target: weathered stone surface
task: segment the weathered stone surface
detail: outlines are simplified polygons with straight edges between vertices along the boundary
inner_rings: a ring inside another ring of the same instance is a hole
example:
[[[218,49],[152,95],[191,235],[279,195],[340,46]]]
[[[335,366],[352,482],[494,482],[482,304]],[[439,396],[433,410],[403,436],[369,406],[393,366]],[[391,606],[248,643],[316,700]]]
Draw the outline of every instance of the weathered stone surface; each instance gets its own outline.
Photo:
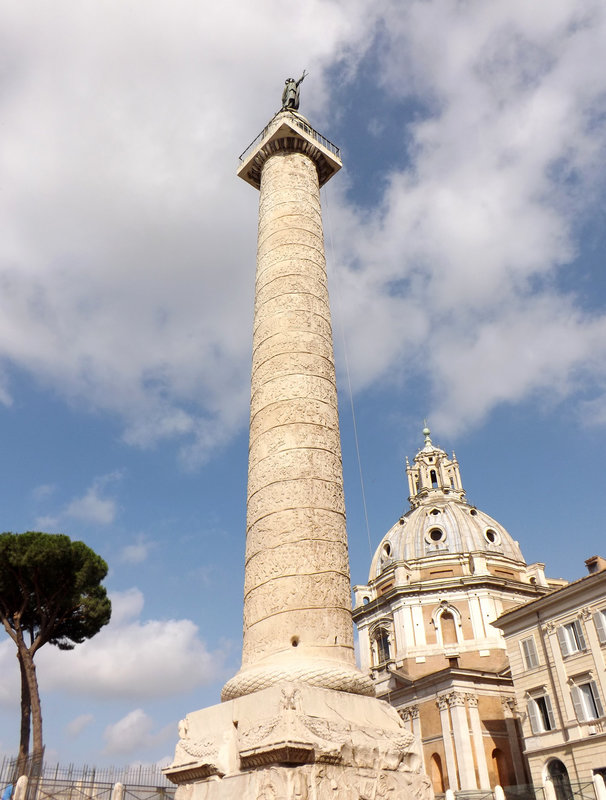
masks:
[[[190,714],[180,725],[174,764],[165,771],[178,786],[177,800],[431,800],[429,780],[420,773],[420,760],[413,740],[393,708],[375,699],[373,681],[355,665],[336,390],[321,224],[318,170],[325,180],[340,164],[302,119],[284,111],[270,122],[255,153],[248,154],[239,174],[255,186],[261,186],[251,401],[243,655],[241,669],[222,689],[223,705]]]
[[[176,800],[256,800],[264,798],[278,800],[346,800],[428,800],[432,795],[429,779],[420,772],[420,759],[415,742],[395,712],[387,703],[371,698],[327,690],[298,682],[282,682],[273,686],[208,709],[190,714],[180,724],[180,738],[173,765],[164,772],[178,784]],[[188,777],[197,770],[208,773],[206,778],[195,780]]]
[[[248,531],[246,545],[246,559],[248,560],[261,550],[266,551],[267,537],[271,534],[274,548],[283,544],[300,541],[314,541],[323,539],[329,542],[340,541],[340,533],[343,523],[343,513],[323,509],[300,508],[296,509],[287,509],[280,512],[276,512],[257,521]]]

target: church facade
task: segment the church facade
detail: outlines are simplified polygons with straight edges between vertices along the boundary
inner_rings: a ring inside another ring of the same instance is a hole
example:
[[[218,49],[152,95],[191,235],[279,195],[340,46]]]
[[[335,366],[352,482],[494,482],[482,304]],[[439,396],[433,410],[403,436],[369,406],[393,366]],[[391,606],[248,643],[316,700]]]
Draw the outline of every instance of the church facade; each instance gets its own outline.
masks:
[[[502,525],[467,501],[457,459],[432,443],[429,429],[424,428],[424,445],[407,468],[410,508],[384,536],[372,560],[368,584],[354,587],[354,619],[358,627],[361,665],[374,677],[377,696],[391,703],[420,742],[424,767],[437,794],[450,790],[484,790],[531,782],[523,752],[520,720],[503,633],[492,624],[503,612],[545,595],[566,582],[546,579],[542,563],[527,564],[517,543]]]

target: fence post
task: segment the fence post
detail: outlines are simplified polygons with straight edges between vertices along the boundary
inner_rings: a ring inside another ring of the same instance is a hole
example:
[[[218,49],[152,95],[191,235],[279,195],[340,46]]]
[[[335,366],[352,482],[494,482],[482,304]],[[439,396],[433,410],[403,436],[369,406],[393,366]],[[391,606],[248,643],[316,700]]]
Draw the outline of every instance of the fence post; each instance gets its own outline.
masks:
[[[596,800],[606,800],[606,785],[603,777],[599,774],[593,774],[592,779],[596,796]]]
[[[13,800],[25,800],[26,796],[27,796],[28,778],[26,775],[22,775],[18,778],[13,796]]]
[[[118,782],[114,784],[111,795],[111,800],[123,800],[124,794],[124,787],[122,783]]]

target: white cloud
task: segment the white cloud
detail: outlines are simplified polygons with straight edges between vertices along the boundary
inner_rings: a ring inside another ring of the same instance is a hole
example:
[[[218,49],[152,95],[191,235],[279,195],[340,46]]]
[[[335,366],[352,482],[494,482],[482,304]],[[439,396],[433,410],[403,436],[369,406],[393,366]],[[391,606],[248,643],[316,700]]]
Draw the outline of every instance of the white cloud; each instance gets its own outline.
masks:
[[[109,755],[118,755],[123,756],[130,755],[138,751],[150,749],[175,737],[175,725],[169,725],[158,731],[153,732],[154,722],[142,709],[138,708],[130,712],[117,722],[108,726],[104,732],[105,745],[104,752]]]
[[[606,56],[602,43],[606,34],[606,15],[603,4],[560,1],[547,18],[536,6],[520,3],[411,2],[404,7],[388,6],[382,54],[382,80],[393,94],[394,107],[407,95],[418,94],[427,105],[427,113],[409,124],[411,164],[404,170],[392,170],[381,207],[368,212],[348,210],[343,199],[332,223],[341,268],[338,283],[354,383],[360,387],[385,378],[395,383],[422,376],[428,379],[433,397],[432,419],[443,432],[452,432],[483,418],[500,402],[515,402],[538,393],[559,399],[577,391],[579,374],[603,399],[584,407],[598,418],[604,406],[606,313],[585,313],[574,295],[557,289],[559,277],[574,268],[578,224],[591,212],[598,193],[606,190]]]
[[[121,480],[123,474],[119,471],[115,471],[95,479],[90,487],[88,487],[82,496],[73,498],[64,508],[53,514],[40,515],[36,520],[36,525],[45,530],[55,530],[67,519],[75,519],[86,522],[102,525],[107,525],[114,522],[118,509],[117,501],[109,495],[111,485]],[[40,494],[41,498],[51,493],[47,492]]]
[[[67,517],[100,524],[110,524],[114,521],[117,511],[117,504],[114,499],[103,496],[109,484],[121,479],[121,473],[114,472],[95,480],[82,497],[74,499],[68,504],[63,513]]]
[[[5,165],[0,252],[0,358],[25,370],[72,402],[119,418],[126,442],[143,448],[167,437],[178,440],[185,463],[194,463],[233,435],[246,420],[255,239],[255,193],[233,176],[234,159],[278,107],[283,77],[306,66],[310,73],[304,85],[305,111],[317,125],[344,112],[368,53],[379,53],[370,76],[375,97],[383,94],[384,116],[374,110],[366,125],[375,153],[389,145],[396,164],[411,163],[381,176],[387,191],[371,213],[355,209],[344,195],[345,181],[331,188],[338,261],[343,265],[343,317],[355,386],[428,375],[434,389],[434,413],[457,401],[451,419],[486,415],[496,403],[551,389],[560,377],[544,350],[536,350],[537,370],[524,370],[515,392],[506,390],[515,347],[523,330],[537,338],[536,321],[547,302],[555,313],[544,335],[556,334],[556,321],[573,313],[576,345],[567,369],[586,369],[590,345],[600,325],[555,291],[558,278],[577,251],[577,227],[604,186],[605,12],[599,1],[553,0],[548,11],[522,0],[461,4],[454,0],[369,3],[316,0],[289,8],[287,38],[281,8],[272,0],[259,6],[231,1],[203,9],[193,0],[180,0],[178,15],[156,0],[146,3],[146,15],[133,14],[129,3],[110,0],[99,9],[35,2],[13,5],[3,18],[3,49],[9,64],[1,104]],[[483,379],[495,388],[476,409],[473,401],[475,378],[452,369],[453,341],[478,352],[491,332],[509,323],[520,326],[501,342],[502,364],[493,358]],[[115,502],[92,489],[68,508],[70,514],[106,523],[115,517]],[[410,97],[423,103],[423,111],[398,130],[385,124],[398,118]],[[328,81],[339,63],[344,77],[336,87]],[[10,402],[10,387],[1,379],[0,402]]]
[[[146,541],[144,536],[139,535],[134,543],[127,545],[122,549],[120,557],[122,562],[128,564],[139,564],[143,562],[147,559],[150,550],[153,545],[149,542]]]
[[[94,716],[88,713],[86,714],[81,714],[69,722],[66,727],[68,735],[74,738],[78,737],[94,720]]]
[[[111,626],[121,626],[126,622],[136,619],[142,612],[144,605],[144,595],[138,588],[134,587],[122,592],[112,592],[110,597],[112,606],[111,621]]]
[[[39,502],[44,500],[51,496],[54,492],[56,487],[51,484],[43,484],[36,487],[32,490],[32,495],[35,501]]]
[[[42,1],[25,8],[13,7],[4,17],[3,49],[11,65],[2,96],[5,230],[0,251],[0,355],[30,372],[73,402],[117,415],[123,421],[125,441],[144,447],[169,436],[183,441],[186,461],[202,456],[240,427],[246,415],[255,240],[255,193],[234,177],[234,161],[279,105],[284,76],[306,64],[311,74],[306,80],[308,103],[323,96],[322,67],[363,21],[350,5],[317,0],[289,9],[286,37],[282,12],[273,0],[261,10],[234,0],[204,9],[194,0],[181,0],[178,13],[153,0],[140,15],[121,0],[110,0],[101,10],[77,8],[60,0],[52,13]],[[322,36],[317,36],[317,20],[322,18]]]
[[[223,666],[223,655],[217,651],[209,651],[199,635],[199,629],[190,619],[142,620],[138,618],[143,606],[143,596],[139,590],[133,589],[124,593],[112,594],[113,613],[111,622],[94,637],[70,651],[62,652],[53,647],[43,648],[38,655],[39,673],[43,678],[45,691],[67,690],[72,694],[82,694],[90,697],[144,699],[178,694],[209,683],[217,679]]]

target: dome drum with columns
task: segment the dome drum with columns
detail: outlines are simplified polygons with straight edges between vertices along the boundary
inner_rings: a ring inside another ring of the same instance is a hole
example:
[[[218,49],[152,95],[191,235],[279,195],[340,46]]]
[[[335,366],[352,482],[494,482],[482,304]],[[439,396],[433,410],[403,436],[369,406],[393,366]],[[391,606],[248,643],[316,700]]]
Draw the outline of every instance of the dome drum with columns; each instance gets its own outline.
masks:
[[[526,782],[527,776],[519,738],[519,724],[511,710],[514,696],[503,635],[491,623],[505,611],[544,594],[564,582],[546,579],[543,564],[526,564],[519,545],[499,522],[467,502],[457,459],[432,443],[429,428],[423,429],[424,443],[411,464],[406,461],[410,508],[383,537],[371,562],[368,584],[354,587],[354,619],[358,627],[361,663],[374,677],[377,695],[391,702],[423,743],[424,767],[432,777],[435,791],[487,789]]]

